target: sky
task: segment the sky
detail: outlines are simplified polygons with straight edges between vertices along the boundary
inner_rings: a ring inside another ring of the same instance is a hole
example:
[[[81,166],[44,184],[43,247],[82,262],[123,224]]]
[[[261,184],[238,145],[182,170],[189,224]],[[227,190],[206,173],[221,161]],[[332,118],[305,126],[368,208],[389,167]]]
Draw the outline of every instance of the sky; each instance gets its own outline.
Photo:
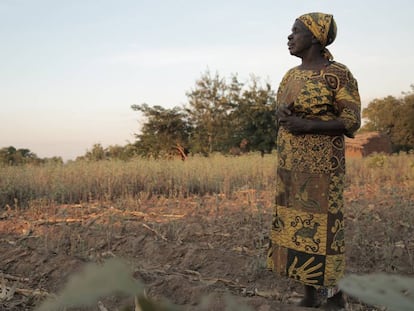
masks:
[[[377,0],[285,0],[207,0],[0,0],[0,148],[11,146],[29,149],[41,158],[59,156],[67,160],[83,155],[97,143],[105,147],[133,142],[143,123],[142,117],[130,105],[146,103],[151,106],[159,105],[168,108],[185,105],[188,101],[186,94],[194,88],[195,82],[207,70],[226,79],[236,73],[241,82],[247,81],[252,74],[271,84],[276,89],[285,72],[300,63],[300,59],[291,56],[287,49],[287,37],[296,17],[308,12],[323,12],[333,14],[338,27],[337,39],[329,48],[335,60],[346,65],[357,79],[363,107],[374,99],[391,95],[399,98],[402,93],[411,90],[410,85],[414,83],[414,29],[412,25],[414,0],[381,1]]]

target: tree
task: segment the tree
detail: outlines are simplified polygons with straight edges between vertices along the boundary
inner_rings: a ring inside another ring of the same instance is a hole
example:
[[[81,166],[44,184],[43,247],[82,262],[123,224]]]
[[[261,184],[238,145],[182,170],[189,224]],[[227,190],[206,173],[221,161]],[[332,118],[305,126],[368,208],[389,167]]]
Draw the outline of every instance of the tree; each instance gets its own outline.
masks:
[[[236,110],[233,113],[232,119],[235,124],[234,128],[237,128],[237,132],[239,143],[247,141],[248,145],[248,149],[261,152],[262,156],[266,153],[270,153],[275,146],[276,136],[276,117],[275,110],[276,102],[275,100],[276,96],[269,83],[267,83],[265,87],[260,86],[258,77],[252,76],[249,87],[243,92]]]
[[[136,111],[140,111],[144,114],[146,121],[143,125],[140,134],[135,134],[137,140],[135,144],[137,149],[137,153],[143,156],[157,158],[171,154],[176,152],[177,146],[188,148],[192,128],[188,120],[187,114],[183,108],[177,107],[170,109],[166,109],[160,106],[151,107],[144,103],[141,105],[132,105],[131,108]]]
[[[92,146],[92,148],[86,151],[85,155],[77,157],[75,161],[80,161],[84,160],[91,161],[112,160],[116,159],[125,161],[129,160],[137,155],[136,146],[130,143],[124,146],[116,145],[111,145],[105,148],[101,144],[97,143]]]
[[[84,159],[91,161],[98,161],[102,160],[107,159],[106,151],[105,150],[101,144],[98,143],[93,145],[92,149],[88,150],[87,151],[84,157],[81,158]]]
[[[414,86],[411,86],[412,91],[404,94],[402,98],[396,98],[392,96],[388,96],[382,99],[376,99],[369,103],[367,108],[363,109],[362,116],[367,119],[367,121],[361,130],[368,131],[377,131],[386,134],[390,137],[394,151],[408,150],[414,148]]]
[[[62,157],[58,156],[54,156],[49,158],[44,158],[40,161],[42,161],[42,163],[47,164],[63,165],[64,162],[63,161]]]
[[[116,145],[111,145],[106,148],[105,147],[105,152],[108,158],[112,159],[116,159],[126,161],[136,156],[137,152],[136,146],[132,144],[128,144],[124,146]]]
[[[237,103],[232,101],[239,91],[240,85],[238,85],[237,79],[233,77],[232,88],[229,89],[224,79],[217,74],[213,78],[208,70],[196,82],[195,88],[186,94],[189,100],[187,111],[189,115],[189,119],[194,129],[191,140],[193,152],[199,152],[204,154],[208,154],[214,151],[225,151],[230,134],[229,121],[229,116],[232,110],[236,107]]]
[[[165,109],[159,106],[150,107],[146,104],[132,106],[133,109],[142,112],[147,119],[142,128],[141,134],[136,135],[137,139],[136,145],[139,153],[143,155],[157,157],[167,154],[173,145],[185,157],[185,149],[190,148],[192,152],[208,155],[214,152],[228,153],[246,151],[259,151],[263,154],[271,152],[275,145],[276,134],[275,117],[275,94],[269,83],[262,86],[259,79],[252,75],[247,85],[240,82],[237,76],[233,74],[228,81],[216,74],[212,76],[208,70],[197,80],[193,89],[187,93],[188,102],[185,108]]]
[[[1,149],[0,150],[0,163],[7,165],[20,165],[30,163],[37,164],[41,162],[41,159],[38,158],[36,154],[25,148],[17,149],[12,146],[8,146],[10,147],[5,147]]]

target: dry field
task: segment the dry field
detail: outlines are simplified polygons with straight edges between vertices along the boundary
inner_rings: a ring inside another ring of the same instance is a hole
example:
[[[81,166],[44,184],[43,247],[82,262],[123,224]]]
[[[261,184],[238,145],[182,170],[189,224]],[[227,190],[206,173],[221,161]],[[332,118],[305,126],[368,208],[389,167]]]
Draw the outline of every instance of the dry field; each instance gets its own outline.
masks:
[[[90,262],[102,263],[106,259],[116,257],[123,258],[130,264],[134,278],[144,283],[146,296],[154,300],[167,300],[183,310],[297,310],[293,304],[300,299],[303,290],[294,282],[280,278],[265,269],[265,262],[274,193],[273,177],[276,159],[272,156],[264,157],[250,155],[237,158],[214,157],[207,159],[191,159],[187,162],[171,161],[162,162],[140,161],[129,163],[70,163],[62,167],[39,167],[1,168],[0,176],[0,310],[32,310],[47,297],[59,292],[71,275]],[[414,276],[414,155],[402,155],[388,157],[377,155],[369,158],[348,161],[346,199],[347,274],[358,273],[387,272]],[[113,296],[102,298],[99,305],[79,310],[126,310],[133,305],[132,297]],[[348,296],[349,310],[378,310]]]

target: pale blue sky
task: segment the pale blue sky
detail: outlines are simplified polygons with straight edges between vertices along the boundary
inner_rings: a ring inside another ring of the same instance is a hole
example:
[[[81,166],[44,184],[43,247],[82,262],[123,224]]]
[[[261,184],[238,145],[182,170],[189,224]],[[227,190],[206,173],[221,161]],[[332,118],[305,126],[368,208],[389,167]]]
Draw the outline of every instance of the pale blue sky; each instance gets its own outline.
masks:
[[[195,82],[207,69],[226,78],[235,72],[243,82],[252,74],[272,83],[275,89],[287,69],[298,64],[300,60],[289,55],[287,48],[287,36],[296,17],[311,10],[334,14],[338,27],[338,36],[330,48],[335,60],[347,65],[358,80],[363,104],[367,104],[373,99],[389,95],[400,96],[402,91],[409,91],[414,81],[414,28],[412,24],[414,12],[414,0],[375,1],[371,0],[324,1],[300,0],[272,0],[238,1],[214,0],[204,1],[190,0],[0,0],[0,148],[12,145],[18,148],[28,148],[40,157],[61,156],[66,160],[83,154],[97,142],[105,146],[132,142],[140,127],[138,113],[131,110],[130,105],[144,103],[166,107],[181,106],[187,102],[186,93],[194,87]]]

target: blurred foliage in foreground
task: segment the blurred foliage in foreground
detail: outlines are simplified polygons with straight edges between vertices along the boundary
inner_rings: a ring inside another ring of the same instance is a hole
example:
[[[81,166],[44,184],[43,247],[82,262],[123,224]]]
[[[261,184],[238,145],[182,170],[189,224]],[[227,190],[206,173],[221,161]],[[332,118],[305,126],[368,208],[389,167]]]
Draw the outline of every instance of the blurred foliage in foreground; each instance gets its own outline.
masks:
[[[142,285],[132,279],[126,265],[122,262],[118,260],[110,260],[101,266],[94,264],[87,265],[82,272],[77,275],[73,275],[59,295],[55,298],[50,298],[42,303],[36,311],[43,311],[58,310],[62,308],[67,308],[83,306],[91,306],[97,303],[99,298],[117,292],[125,294],[134,295],[143,290]]]
[[[161,301],[155,301],[147,297],[144,290],[144,285],[140,282],[132,277],[132,272],[125,261],[117,258],[112,258],[100,265],[93,263],[87,264],[80,273],[72,275],[64,288],[57,296],[48,298],[37,307],[34,311],[54,311],[65,310],[68,308],[78,308],[98,306],[99,310],[107,310],[101,300],[108,296],[119,295],[130,297],[134,297],[133,306],[129,303],[117,307],[117,309],[125,311],[129,310],[140,311],[177,311],[182,310],[177,306],[165,300]],[[230,298],[225,302],[227,311],[252,311],[249,307],[240,305]],[[208,304],[209,297],[205,297],[205,301],[201,305],[202,309],[204,304]]]
[[[125,295],[138,298],[135,299],[135,310],[144,311],[152,311],[161,310],[170,311],[177,310],[175,307],[161,304],[157,305],[145,298],[143,285],[132,277],[132,272],[128,267],[126,263],[119,259],[110,259],[101,265],[91,264],[86,265],[81,272],[72,276],[62,291],[56,297],[47,299],[35,311],[47,311],[60,310],[68,308],[87,307],[101,305],[100,310],[105,308],[99,300],[110,295]]]
[[[133,306],[118,306],[126,310],[145,311],[179,311],[178,307],[166,301],[156,302],[145,296],[143,284],[132,277],[132,271],[128,267],[127,263],[120,259],[113,258],[100,265],[93,263],[87,264],[80,273],[72,275],[63,290],[56,296],[43,301],[36,311],[46,311],[61,310],[66,308],[91,307],[98,305],[100,310],[107,310],[100,300],[111,295],[121,295],[135,297]],[[355,297],[368,304],[385,307],[392,311],[408,311],[413,310],[414,302],[414,278],[379,273],[368,275],[350,275],[341,280],[339,284],[340,288],[349,295]],[[237,310],[249,310],[247,306],[241,306],[232,302],[228,305]]]
[[[410,311],[414,310],[414,278],[410,278],[402,276],[379,273],[377,274],[365,275],[361,276],[355,275],[351,275],[341,280],[339,284],[340,288],[346,293],[354,297],[358,298],[362,301],[368,304],[387,307],[386,308],[391,311]]]

